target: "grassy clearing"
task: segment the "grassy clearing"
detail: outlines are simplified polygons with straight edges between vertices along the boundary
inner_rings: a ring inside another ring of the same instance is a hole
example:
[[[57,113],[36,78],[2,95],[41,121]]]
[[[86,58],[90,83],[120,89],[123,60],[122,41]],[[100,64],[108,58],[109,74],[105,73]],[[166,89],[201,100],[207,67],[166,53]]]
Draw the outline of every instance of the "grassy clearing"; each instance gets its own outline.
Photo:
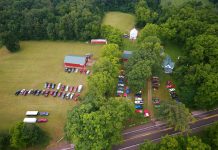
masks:
[[[106,25],[110,25],[121,30],[121,32],[125,33],[129,33],[130,30],[134,27],[135,23],[135,17],[134,15],[120,12],[108,12],[107,14],[106,12],[105,18],[104,16],[103,23],[101,24]]]
[[[47,82],[52,82],[56,83],[61,82],[64,84],[73,85],[83,84],[85,90],[82,92],[83,96],[87,88],[86,83],[87,79],[87,75],[82,75],[78,73],[73,73],[69,74],[64,72],[63,61],[65,55],[70,54],[83,55],[90,52],[94,54],[94,58],[97,59],[100,55],[100,50],[101,46],[97,45],[92,45],[79,42],[53,42],[47,41],[35,42],[32,41],[28,42],[21,42],[21,51],[12,54],[7,52],[4,48],[0,49],[0,108],[0,131],[7,130],[15,123],[19,121],[22,121],[25,116],[25,112],[28,110],[33,110],[46,111],[50,112],[50,116],[48,118],[48,123],[39,125],[47,132],[52,139],[52,142],[56,141],[63,136],[63,129],[66,118],[66,114],[69,109],[73,108],[78,102],[62,100],[59,98],[55,98],[51,97],[46,98],[42,96],[36,97],[38,96],[15,96],[14,94],[17,89],[32,89],[43,89],[44,84],[47,80]]]
[[[187,2],[191,1],[193,0],[161,0],[161,6],[164,8],[166,8],[170,6],[171,5],[177,7],[181,6],[182,5]],[[209,5],[209,1],[207,0],[198,0],[196,1],[200,1],[204,4],[202,5]]]

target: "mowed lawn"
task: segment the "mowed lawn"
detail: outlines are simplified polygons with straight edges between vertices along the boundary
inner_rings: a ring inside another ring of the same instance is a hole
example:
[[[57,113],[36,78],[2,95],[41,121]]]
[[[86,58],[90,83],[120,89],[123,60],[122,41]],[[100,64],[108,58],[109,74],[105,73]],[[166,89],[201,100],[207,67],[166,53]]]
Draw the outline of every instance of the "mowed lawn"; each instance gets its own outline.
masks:
[[[105,18],[104,16],[103,22],[102,24],[106,25],[110,25],[121,30],[121,32],[126,33],[128,34],[130,30],[134,27],[135,23],[135,16],[131,14],[119,12],[108,12],[107,14],[106,12]]]
[[[95,59],[99,58],[101,51],[101,46],[97,45],[92,45],[79,42],[61,42],[43,41],[37,42],[30,41],[26,42],[21,42],[21,51],[12,54],[7,52],[4,48],[0,48],[0,121],[0,131],[7,131],[13,125],[17,122],[22,121],[25,116],[25,112],[28,110],[48,111],[51,114],[45,118],[49,118],[47,123],[38,124],[47,132],[48,132],[53,142],[59,139],[64,136],[63,128],[66,120],[67,110],[71,109],[79,103],[72,100],[63,100],[58,97],[54,98],[50,96],[49,97],[28,95],[29,96],[15,96],[14,94],[16,90],[21,89],[44,89],[44,82],[62,83],[68,85],[74,85],[84,84],[84,90],[82,93],[83,96],[87,88],[87,76],[83,74],[77,73],[65,73],[63,65],[64,56],[69,54],[82,55],[89,53],[93,53]]]

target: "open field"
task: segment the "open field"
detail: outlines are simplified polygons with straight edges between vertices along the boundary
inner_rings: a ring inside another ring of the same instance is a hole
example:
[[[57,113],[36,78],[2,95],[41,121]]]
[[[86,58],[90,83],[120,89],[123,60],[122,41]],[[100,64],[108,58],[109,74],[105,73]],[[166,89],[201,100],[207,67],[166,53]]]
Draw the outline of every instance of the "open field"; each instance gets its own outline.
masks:
[[[164,8],[169,7],[169,5],[172,5],[178,7],[176,6],[180,6],[185,3],[190,1],[192,0],[161,0],[161,6]],[[204,5],[208,5],[209,3],[209,1],[207,0],[198,0],[196,1],[201,1]]]
[[[63,129],[66,117],[67,110],[71,109],[78,103],[71,100],[62,100],[58,97],[54,98],[50,96],[46,98],[43,96],[15,96],[14,94],[16,90],[25,88],[26,89],[43,89],[45,82],[51,82],[56,83],[60,82],[67,85],[76,85],[81,84],[85,85],[84,90],[82,93],[83,96],[87,88],[86,83],[87,79],[87,75],[82,75],[79,73],[73,73],[69,74],[64,72],[63,61],[65,55],[70,54],[83,55],[87,53],[93,53],[96,60],[100,55],[100,50],[101,46],[97,45],[92,45],[79,42],[57,42],[46,41],[36,42],[31,41],[27,42],[21,42],[21,51],[12,54],[7,52],[4,48],[0,49],[0,115],[1,124],[0,122],[0,131],[4,131],[9,129],[13,124],[19,121],[22,121],[25,116],[25,112],[28,110],[48,111],[51,114],[47,117],[48,119],[48,123],[43,123],[39,125],[47,132],[48,132],[53,142],[59,140],[63,135]]]
[[[130,30],[134,27],[135,23],[135,19],[134,15],[129,14],[120,12],[108,12],[105,16],[103,20],[103,23],[102,24],[106,25],[110,25],[121,30],[123,33],[127,33],[128,34]]]

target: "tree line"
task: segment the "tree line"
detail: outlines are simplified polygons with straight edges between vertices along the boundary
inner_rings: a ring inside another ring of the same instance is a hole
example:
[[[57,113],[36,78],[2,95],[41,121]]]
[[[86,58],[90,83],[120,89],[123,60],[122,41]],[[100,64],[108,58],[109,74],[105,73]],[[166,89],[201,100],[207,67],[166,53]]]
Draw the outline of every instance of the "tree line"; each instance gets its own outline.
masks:
[[[134,10],[134,5],[137,1],[127,0],[123,1],[115,0],[111,1],[107,0],[85,0],[81,1],[77,0],[2,0],[0,3],[0,40],[2,44],[6,46],[9,50],[14,51],[19,50],[19,40],[42,40],[46,39],[53,40],[88,40],[92,38],[99,38],[101,35],[100,31],[101,27],[101,22],[105,12],[112,10],[128,11],[129,12]]]

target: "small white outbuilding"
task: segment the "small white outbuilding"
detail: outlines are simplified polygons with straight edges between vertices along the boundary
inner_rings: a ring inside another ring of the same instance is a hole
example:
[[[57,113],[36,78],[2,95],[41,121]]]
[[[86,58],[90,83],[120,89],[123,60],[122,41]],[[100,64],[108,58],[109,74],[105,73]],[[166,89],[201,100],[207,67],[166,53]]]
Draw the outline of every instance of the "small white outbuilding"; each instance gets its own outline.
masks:
[[[130,32],[130,37],[129,35],[130,40],[136,40],[136,39],[138,35],[138,30],[137,32],[136,28],[133,28]]]

